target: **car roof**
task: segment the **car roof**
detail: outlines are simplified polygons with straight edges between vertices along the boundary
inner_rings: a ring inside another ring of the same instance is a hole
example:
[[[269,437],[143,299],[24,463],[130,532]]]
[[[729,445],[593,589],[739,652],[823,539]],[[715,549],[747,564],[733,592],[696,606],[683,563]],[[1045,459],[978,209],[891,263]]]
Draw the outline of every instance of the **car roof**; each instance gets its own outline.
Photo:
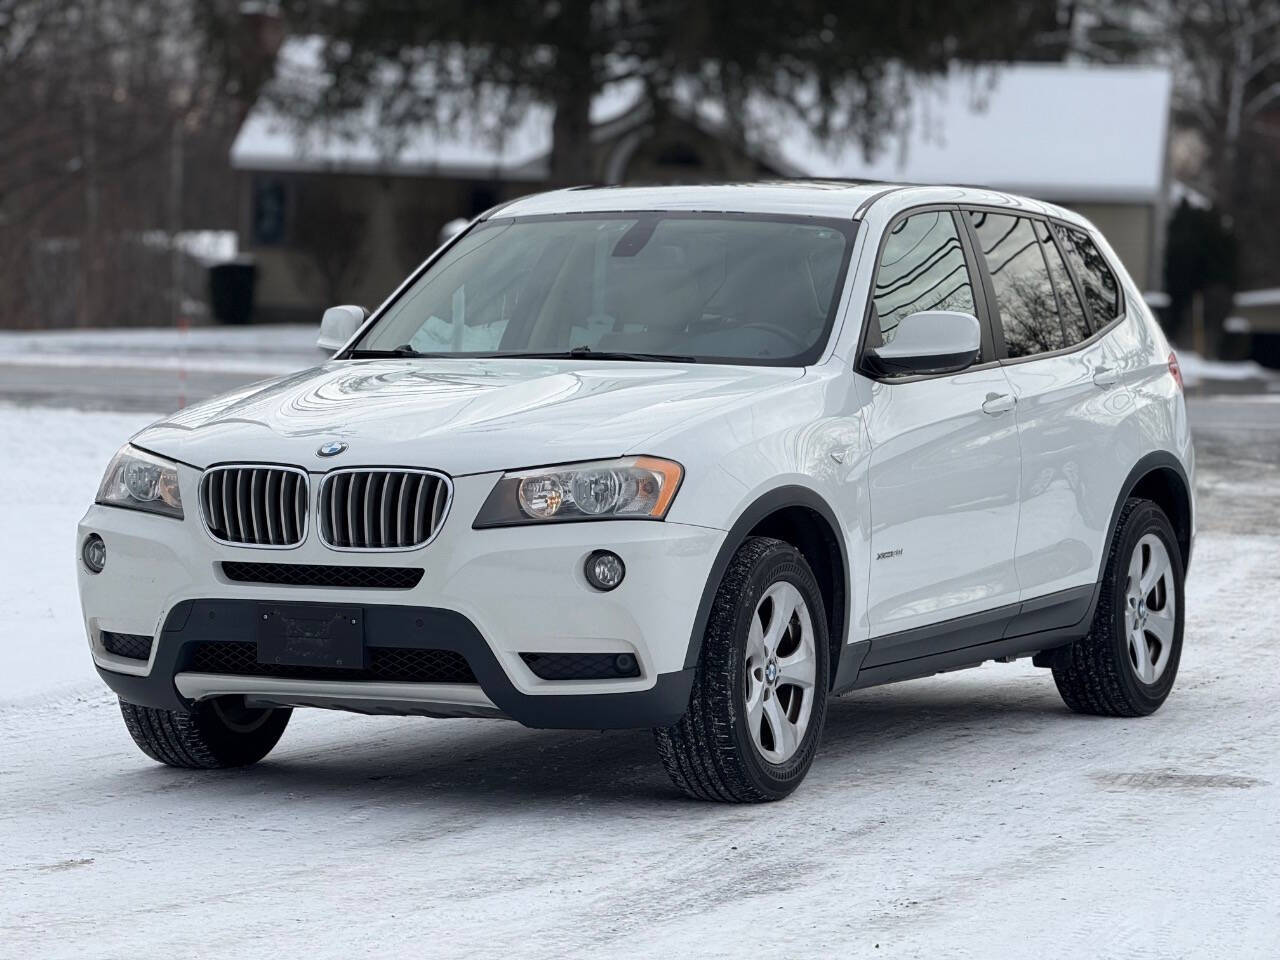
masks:
[[[526,196],[494,208],[486,217],[502,217],[648,210],[752,213],[861,219],[873,205],[885,205],[890,213],[925,204],[969,204],[1000,207],[1057,216],[1079,222],[1081,218],[1052,204],[980,187],[904,184],[898,183],[798,179],[711,185],[608,187],[574,187]]]

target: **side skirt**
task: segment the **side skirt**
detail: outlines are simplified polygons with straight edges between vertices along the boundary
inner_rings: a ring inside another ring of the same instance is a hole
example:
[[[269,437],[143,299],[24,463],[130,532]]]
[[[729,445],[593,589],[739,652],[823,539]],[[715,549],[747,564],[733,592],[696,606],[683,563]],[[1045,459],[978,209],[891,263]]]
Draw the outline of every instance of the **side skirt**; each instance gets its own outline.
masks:
[[[871,639],[856,673],[841,671],[833,690],[834,694],[976,666],[994,659],[1029,655],[1067,645],[1088,634],[1099,592],[1097,584],[1081,586],[971,615]]]

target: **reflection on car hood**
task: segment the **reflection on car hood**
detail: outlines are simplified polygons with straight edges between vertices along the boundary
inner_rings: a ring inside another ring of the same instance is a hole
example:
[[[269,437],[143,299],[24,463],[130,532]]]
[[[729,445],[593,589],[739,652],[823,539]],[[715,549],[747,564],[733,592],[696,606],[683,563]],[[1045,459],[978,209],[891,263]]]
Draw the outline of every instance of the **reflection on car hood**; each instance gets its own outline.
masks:
[[[430,466],[455,475],[637,453],[662,454],[644,447],[645,440],[707,412],[801,377],[802,370],[724,365],[568,360],[424,359],[333,361],[317,368],[244,388],[181,411],[139,433],[135,444],[201,468],[217,462],[284,462],[318,470],[361,464]],[[319,458],[316,448],[334,438],[345,441],[350,448],[336,459]]]

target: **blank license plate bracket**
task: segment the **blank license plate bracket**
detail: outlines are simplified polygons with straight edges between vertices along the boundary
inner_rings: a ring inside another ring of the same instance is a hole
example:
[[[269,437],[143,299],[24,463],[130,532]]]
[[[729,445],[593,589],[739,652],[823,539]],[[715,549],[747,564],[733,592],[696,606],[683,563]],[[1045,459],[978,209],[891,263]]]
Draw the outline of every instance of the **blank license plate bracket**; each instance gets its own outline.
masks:
[[[358,670],[366,667],[362,609],[288,604],[259,604],[257,643],[257,658],[259,663],[268,665],[321,667]]]

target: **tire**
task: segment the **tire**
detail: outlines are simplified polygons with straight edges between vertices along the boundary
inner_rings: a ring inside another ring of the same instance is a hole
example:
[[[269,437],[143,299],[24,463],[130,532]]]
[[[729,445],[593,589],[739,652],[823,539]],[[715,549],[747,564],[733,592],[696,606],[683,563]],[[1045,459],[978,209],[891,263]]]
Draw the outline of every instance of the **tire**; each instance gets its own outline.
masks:
[[[120,708],[127,728],[137,746],[149,757],[166,765],[190,769],[216,769],[251,765],[265,757],[278,742],[291,716],[291,709],[281,708],[250,709],[246,707],[240,697],[225,697],[194,704],[189,713],[141,706],[120,700]]]
[[[820,587],[803,556],[794,547],[775,539],[753,536],[734,555],[717,590],[708,620],[687,711],[675,725],[653,731],[661,758],[673,782],[691,798],[723,802],[762,802],[783,799],[799,785],[811,766],[825,720],[829,670],[828,632]],[[778,618],[782,636],[770,650],[771,633],[767,629],[779,612],[798,599],[792,614]],[[812,688],[786,681],[809,676],[807,658],[812,655]]]
[[[1074,712],[1104,716],[1137,717],[1151,714],[1163,704],[1173,687],[1181,655],[1185,607],[1182,558],[1171,523],[1161,509],[1150,500],[1131,498],[1123,506],[1108,557],[1094,618],[1089,634],[1063,650],[1054,659],[1053,676],[1064,702]],[[1138,563],[1143,571],[1153,571],[1160,558],[1160,545],[1168,562],[1167,575],[1156,579],[1157,588],[1144,596],[1141,584],[1130,590],[1132,564]],[[1146,649],[1150,671],[1144,676],[1139,661],[1139,650]],[[1171,617],[1168,610],[1169,601],[1174,604]],[[1138,549],[1145,551],[1135,561]]]

